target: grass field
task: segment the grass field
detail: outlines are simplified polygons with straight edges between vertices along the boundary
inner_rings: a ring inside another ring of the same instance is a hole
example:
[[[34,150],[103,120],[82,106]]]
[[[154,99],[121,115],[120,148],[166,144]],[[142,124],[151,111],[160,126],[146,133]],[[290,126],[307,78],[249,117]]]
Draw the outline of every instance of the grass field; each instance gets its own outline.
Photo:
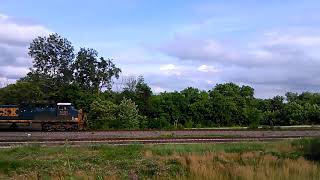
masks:
[[[310,140],[295,140],[291,141],[250,143],[206,144],[176,145],[177,144],[164,145],[140,145],[118,146],[95,146],[69,147],[68,145],[57,147],[41,147],[37,146],[21,147],[9,149],[0,149],[0,179],[109,179],[289,179],[320,179],[320,164],[316,161],[305,160],[303,148]]]

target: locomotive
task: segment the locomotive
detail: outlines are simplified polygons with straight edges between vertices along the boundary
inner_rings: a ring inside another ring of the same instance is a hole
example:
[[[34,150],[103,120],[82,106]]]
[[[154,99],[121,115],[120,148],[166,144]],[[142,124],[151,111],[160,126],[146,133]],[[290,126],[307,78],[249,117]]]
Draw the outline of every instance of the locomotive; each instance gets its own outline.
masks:
[[[43,131],[52,131],[56,130],[59,131],[76,130],[80,130],[84,129],[84,125],[86,120],[86,116],[82,109],[78,110],[74,108],[74,106],[70,103],[57,103],[56,105],[51,107],[47,106],[33,107],[25,105],[0,105],[0,124],[11,124],[11,128],[15,128],[19,125],[23,124],[27,124],[31,126],[31,124],[40,124]]]

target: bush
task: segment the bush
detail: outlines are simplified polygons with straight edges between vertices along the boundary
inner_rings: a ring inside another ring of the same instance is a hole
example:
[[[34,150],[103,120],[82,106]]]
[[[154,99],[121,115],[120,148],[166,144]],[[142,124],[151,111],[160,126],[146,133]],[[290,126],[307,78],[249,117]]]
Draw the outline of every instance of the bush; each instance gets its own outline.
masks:
[[[193,128],[194,126],[194,122],[192,120],[188,120],[185,124],[184,126],[187,128]]]
[[[148,127],[152,129],[173,129],[173,125],[170,124],[167,119],[168,119],[168,116],[166,114],[162,114],[158,117],[154,118],[149,118],[147,124]]]
[[[118,107],[118,119],[119,123],[122,127],[120,128],[125,129],[138,129],[142,126],[143,127],[145,123],[146,119],[144,116],[139,115],[139,112],[136,104],[130,99],[128,99],[124,98]]]
[[[130,99],[123,98],[119,106],[109,101],[99,99],[95,101],[91,104],[91,110],[89,114],[88,124],[89,128],[94,129],[137,129],[146,127],[146,117],[139,115],[139,110],[138,112],[137,105]]]
[[[320,161],[320,138],[315,138],[313,139],[304,139],[297,141],[295,141],[291,144],[296,147],[302,152],[305,158],[309,160]]]
[[[250,130],[251,129],[257,129],[259,125],[261,120],[262,120],[262,115],[261,111],[260,111],[255,108],[244,108],[244,113],[245,117],[248,122]]]
[[[92,103],[90,107],[91,110],[89,114],[88,123],[89,128],[94,129],[108,129],[113,127],[117,122],[116,123],[117,116],[117,112],[118,106],[115,104],[109,101],[98,99]]]
[[[183,130],[184,128],[184,126],[183,125],[179,123],[179,125],[178,123],[175,129],[179,130]]]
[[[250,123],[248,127],[250,129],[258,129],[259,128],[259,124],[255,123]]]

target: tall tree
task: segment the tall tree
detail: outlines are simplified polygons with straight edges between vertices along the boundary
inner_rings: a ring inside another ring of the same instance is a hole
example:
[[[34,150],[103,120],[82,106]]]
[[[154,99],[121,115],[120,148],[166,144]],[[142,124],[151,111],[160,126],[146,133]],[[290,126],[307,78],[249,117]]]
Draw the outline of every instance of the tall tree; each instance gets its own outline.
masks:
[[[104,87],[111,91],[112,85],[112,77],[118,78],[121,71],[121,69],[115,66],[111,59],[106,59],[102,57],[98,58],[98,53],[96,50],[92,49],[81,48],[77,55],[74,65],[74,72],[75,82],[82,88],[86,90],[90,90],[96,92],[100,92]]]
[[[284,95],[286,96],[286,100],[289,102],[293,102],[298,100],[298,93],[288,92]]]
[[[135,89],[136,99],[134,99],[139,108],[140,112],[144,115],[149,115],[150,111],[150,97],[152,96],[152,92],[150,87],[149,87],[147,83],[145,83],[144,78],[141,76],[139,76],[137,82]]]
[[[47,37],[39,37],[33,40],[29,47],[29,54],[33,59],[33,66],[29,75],[46,76],[51,79],[52,79],[55,85],[70,83],[72,80],[72,74],[73,72],[71,66],[74,59],[74,49],[71,42],[57,34],[51,34]]]

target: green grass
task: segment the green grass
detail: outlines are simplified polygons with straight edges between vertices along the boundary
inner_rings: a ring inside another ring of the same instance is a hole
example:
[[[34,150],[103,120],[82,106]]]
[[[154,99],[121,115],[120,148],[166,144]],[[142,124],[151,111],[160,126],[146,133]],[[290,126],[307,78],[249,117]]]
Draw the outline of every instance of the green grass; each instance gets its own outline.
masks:
[[[304,156],[299,145],[307,140],[301,140],[299,141],[263,142],[237,143],[209,144],[201,144],[179,145],[175,144],[165,145],[139,145],[117,146],[106,145],[98,146],[91,146],[71,147],[67,145],[63,146],[53,147],[27,146],[8,149],[0,149],[0,179],[6,179],[10,178],[19,179],[85,179],[92,177],[96,179],[128,179],[136,177],[143,179],[161,178],[166,179],[181,177],[185,178],[194,172],[190,169],[193,164],[187,164],[196,161],[192,158],[198,159],[207,156],[217,163],[231,163],[230,160],[226,160],[215,155],[220,153],[240,155],[251,153],[258,157],[272,156],[278,159],[290,159],[294,161]],[[241,165],[247,165],[238,159],[233,162]],[[244,161],[250,164],[254,159]]]
[[[36,169],[37,169],[37,173],[44,174],[51,176],[57,176],[61,173],[65,175],[72,174],[76,171],[83,171],[93,169],[95,174],[109,175],[107,174],[110,173],[103,168],[114,169],[120,169],[124,172],[134,167],[141,157],[141,150],[142,146],[121,146],[117,147],[105,146],[81,147],[70,147],[66,146],[58,147],[47,147],[32,146],[28,147],[24,147],[0,150],[0,173],[10,176],[16,173],[21,174],[27,173]],[[58,173],[57,171],[51,171],[61,169],[62,171]]]
[[[209,144],[186,144],[168,145],[146,146],[155,154],[164,156],[167,155],[171,155],[175,153],[177,154],[192,153],[199,153],[216,152],[223,151],[229,153],[235,152],[236,153],[246,152],[259,151],[267,152],[278,151],[274,148],[279,145],[279,142],[267,142],[269,143],[261,142],[246,142],[244,143],[231,143]],[[290,145],[289,141],[282,141],[283,145]]]

